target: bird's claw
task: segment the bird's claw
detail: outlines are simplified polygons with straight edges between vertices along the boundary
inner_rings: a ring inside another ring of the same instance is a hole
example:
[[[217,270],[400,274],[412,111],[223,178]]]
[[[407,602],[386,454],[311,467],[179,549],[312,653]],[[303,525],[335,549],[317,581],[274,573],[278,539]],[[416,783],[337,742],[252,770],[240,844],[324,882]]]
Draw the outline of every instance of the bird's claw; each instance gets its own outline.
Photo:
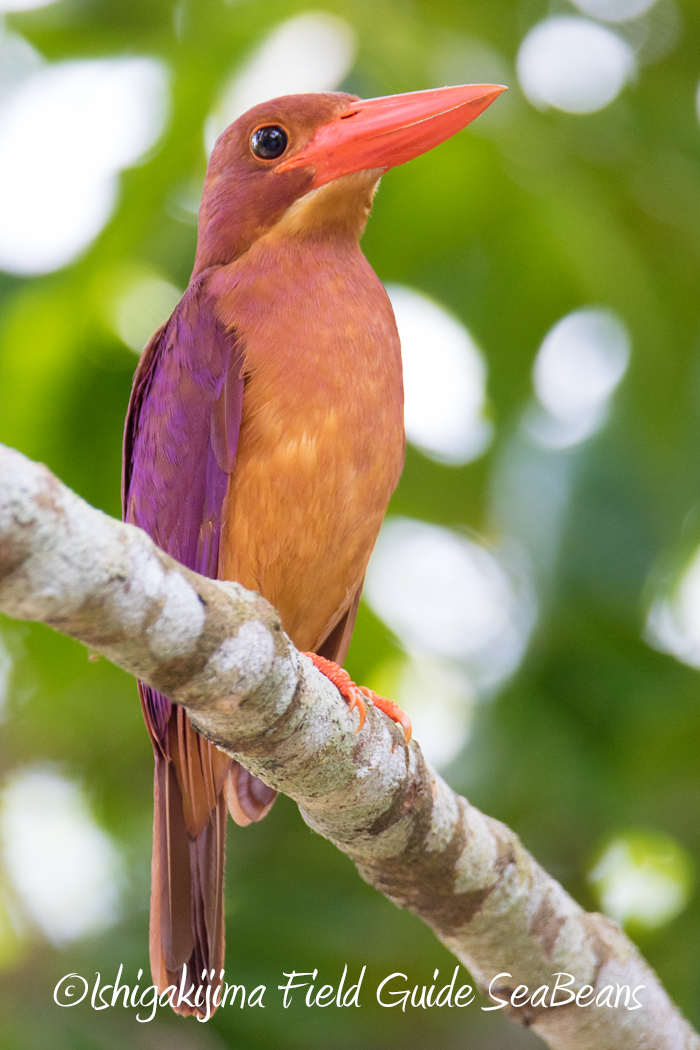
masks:
[[[365,698],[371,701],[373,705],[383,712],[391,719],[402,726],[406,744],[410,742],[412,731],[411,722],[407,715],[392,701],[379,696],[375,692],[364,686],[357,686],[346,671],[335,662],[311,652],[305,652],[301,654],[310,658],[319,671],[333,683],[346,701],[351,712],[356,706],[359,713],[359,724],[355,732],[360,731],[366,720],[366,707]]]
[[[350,680],[348,675],[349,685],[347,691],[339,688],[339,690],[348,704],[348,710],[352,711],[356,706],[359,713],[359,723],[355,732],[359,733],[363,726],[366,718],[366,706],[362,694],[363,690]]]
[[[406,746],[410,741],[412,734],[412,725],[409,716],[393,701],[380,696],[373,691],[365,687],[359,687],[360,691],[369,699],[371,700],[374,706],[383,712],[396,723],[401,725],[404,731],[405,741]]]

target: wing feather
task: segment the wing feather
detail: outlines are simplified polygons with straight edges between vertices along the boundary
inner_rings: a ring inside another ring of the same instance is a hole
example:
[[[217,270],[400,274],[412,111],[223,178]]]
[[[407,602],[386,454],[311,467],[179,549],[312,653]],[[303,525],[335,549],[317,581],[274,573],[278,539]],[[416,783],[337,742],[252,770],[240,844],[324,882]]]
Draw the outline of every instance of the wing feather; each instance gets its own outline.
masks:
[[[236,458],[243,402],[243,362],[241,340],[218,321],[203,277],[189,288],[170,320],[156,332],[143,354],[135,380],[124,433],[123,510],[125,519],[145,529],[161,548],[187,566],[213,578],[217,576],[223,505]],[[184,710],[151,688],[138,683],[143,712],[156,755],[150,946],[152,974],[160,989],[178,983],[183,964],[196,981],[203,970],[219,972],[223,967],[224,938],[223,887],[226,806],[222,792],[233,761],[194,731]]]

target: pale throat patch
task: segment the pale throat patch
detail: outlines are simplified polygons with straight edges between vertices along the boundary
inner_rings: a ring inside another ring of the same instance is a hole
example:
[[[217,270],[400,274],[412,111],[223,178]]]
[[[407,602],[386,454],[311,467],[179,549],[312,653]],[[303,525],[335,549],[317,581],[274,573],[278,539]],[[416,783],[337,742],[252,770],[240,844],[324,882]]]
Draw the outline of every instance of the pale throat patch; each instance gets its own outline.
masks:
[[[270,238],[307,236],[322,229],[355,233],[359,237],[363,232],[370,214],[373,199],[385,168],[366,170],[343,176],[310,191],[293,203],[265,236]]]

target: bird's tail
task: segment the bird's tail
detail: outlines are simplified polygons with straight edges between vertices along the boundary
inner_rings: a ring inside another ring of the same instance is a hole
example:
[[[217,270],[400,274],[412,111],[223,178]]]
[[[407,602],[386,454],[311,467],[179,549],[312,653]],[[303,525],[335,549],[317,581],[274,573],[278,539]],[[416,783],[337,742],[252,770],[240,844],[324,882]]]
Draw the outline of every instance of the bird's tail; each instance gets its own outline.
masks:
[[[154,818],[149,948],[153,981],[161,995],[167,991],[169,1002],[176,1011],[184,1015],[210,1016],[215,1010],[224,967],[225,938],[224,921],[224,871],[227,804],[235,821],[245,825],[262,818],[269,810],[277,794],[191,728],[185,709],[173,704],[167,723],[164,746],[155,747]],[[158,695],[149,697],[152,705]]]
[[[220,770],[218,799],[196,826],[192,826],[187,799],[183,799],[177,760],[157,753],[154,786],[154,824],[149,948],[152,976],[159,993],[167,992],[170,1003],[179,1014],[205,1016],[212,1011],[224,964],[225,936],[224,929],[224,880],[226,805],[221,791],[227,770]],[[217,752],[228,765],[231,760]]]

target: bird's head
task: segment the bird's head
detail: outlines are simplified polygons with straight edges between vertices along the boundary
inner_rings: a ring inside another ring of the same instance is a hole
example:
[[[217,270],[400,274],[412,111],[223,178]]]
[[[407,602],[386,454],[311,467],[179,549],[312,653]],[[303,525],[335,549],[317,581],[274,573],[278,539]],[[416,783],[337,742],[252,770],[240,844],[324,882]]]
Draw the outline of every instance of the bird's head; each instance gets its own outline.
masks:
[[[253,107],[221,133],[211,155],[202,196],[195,273],[209,266],[229,263],[249,249],[258,238],[272,233],[295,237],[359,237],[364,229],[377,183],[386,169],[403,163],[438,145],[471,122],[506,88],[496,85],[464,85],[364,100],[345,93],[312,93],[284,96]]]

